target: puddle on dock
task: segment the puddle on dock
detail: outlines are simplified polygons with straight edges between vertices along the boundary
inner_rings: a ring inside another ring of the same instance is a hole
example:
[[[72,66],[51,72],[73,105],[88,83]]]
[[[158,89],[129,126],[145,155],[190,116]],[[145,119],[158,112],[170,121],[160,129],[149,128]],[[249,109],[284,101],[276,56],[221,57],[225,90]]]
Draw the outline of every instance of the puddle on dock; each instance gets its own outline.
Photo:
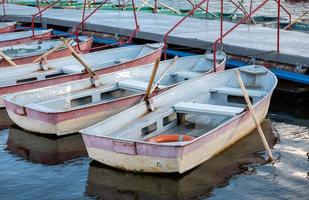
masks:
[[[280,135],[280,141],[275,147],[281,156],[280,161],[274,165],[266,164],[263,159],[254,153],[264,150],[256,131],[238,142],[226,151],[193,170],[183,175],[160,175],[138,174],[122,172],[100,164],[86,157],[86,151],[80,135],[77,134],[59,138],[48,137],[26,132],[16,127],[9,127],[11,121],[6,121],[3,112],[1,118],[1,126],[11,128],[0,130],[0,183],[0,199],[40,199],[43,195],[45,199],[203,199],[207,198],[222,199],[231,198],[235,199],[242,198],[255,199],[273,196],[273,198],[279,197],[283,199],[300,199],[308,195],[309,180],[307,176],[309,162],[306,154],[309,150],[309,138],[308,127],[290,124],[280,121],[283,115],[270,113],[270,119],[266,119],[263,124],[263,129],[269,141],[276,143],[276,134]]]

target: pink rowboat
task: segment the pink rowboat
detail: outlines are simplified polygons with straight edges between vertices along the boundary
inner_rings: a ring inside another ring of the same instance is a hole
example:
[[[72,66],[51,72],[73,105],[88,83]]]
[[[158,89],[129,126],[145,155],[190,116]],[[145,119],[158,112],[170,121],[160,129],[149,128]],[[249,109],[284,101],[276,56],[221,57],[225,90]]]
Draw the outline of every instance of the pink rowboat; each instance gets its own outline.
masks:
[[[2,47],[1,46],[0,51],[10,58],[15,64],[19,65],[31,63],[48,51],[61,44],[63,42],[57,39],[56,40],[52,40],[34,41],[27,43],[10,46]],[[57,50],[48,55],[47,58],[48,60],[65,57],[71,55],[71,52],[65,45]],[[91,48],[93,42],[92,38],[83,38],[83,41],[80,42],[80,51],[85,52]],[[6,60],[2,58],[0,61],[0,67],[8,67],[12,66]],[[79,53],[81,53],[77,47],[77,43],[73,40],[70,45]]]
[[[48,30],[35,30],[34,35],[35,33],[35,37],[33,39],[32,35],[32,31],[25,31],[6,33],[0,34],[0,47],[10,46],[25,43],[30,42],[36,40],[43,40],[50,39],[52,30],[50,29]]]
[[[201,164],[224,150],[253,131],[255,124],[250,113],[246,108],[241,88],[238,86],[235,69],[210,74],[190,80],[158,95],[148,100],[155,111],[149,112],[147,102],[142,102],[91,127],[81,130],[82,135],[90,158],[109,166],[127,171],[157,173],[183,173]],[[253,104],[257,118],[260,123],[264,120],[267,114],[271,97],[277,83],[277,78],[271,71],[262,66],[252,65],[239,68],[240,73]],[[165,143],[153,142],[153,139],[170,135],[178,135],[179,139],[172,141],[166,141]],[[182,140],[188,135],[192,140]]]
[[[0,34],[5,33],[14,32],[16,28],[16,22],[3,22],[1,23],[0,24]]]
[[[84,68],[76,59],[71,56],[64,58],[49,60],[47,64],[43,66],[39,63],[35,63],[6,68],[0,68],[0,96],[16,92],[20,92],[54,85],[82,79],[89,78],[89,74],[85,72]],[[105,50],[84,54],[80,57],[95,71],[97,75],[102,75],[108,73],[141,65],[154,62],[154,60],[161,57],[162,48],[161,44],[151,44],[147,45],[143,45],[129,46]],[[4,107],[1,97],[0,99],[0,108]]]
[[[98,87],[93,87],[93,81],[89,78],[70,82],[63,84],[3,96],[3,100],[10,117],[17,125],[26,130],[44,134],[53,134],[59,136],[74,133],[84,128],[88,127],[140,102],[144,96],[150,75],[153,68],[153,64],[148,64],[111,73],[99,76],[97,82]],[[208,55],[197,55],[199,56],[182,57],[175,62],[171,60],[162,61],[158,69],[156,80],[158,80],[160,74],[163,78],[158,86],[157,93],[181,83],[186,80],[207,74],[213,72],[213,61],[206,57]],[[223,52],[222,60],[218,61],[217,70],[224,70],[226,58]]]

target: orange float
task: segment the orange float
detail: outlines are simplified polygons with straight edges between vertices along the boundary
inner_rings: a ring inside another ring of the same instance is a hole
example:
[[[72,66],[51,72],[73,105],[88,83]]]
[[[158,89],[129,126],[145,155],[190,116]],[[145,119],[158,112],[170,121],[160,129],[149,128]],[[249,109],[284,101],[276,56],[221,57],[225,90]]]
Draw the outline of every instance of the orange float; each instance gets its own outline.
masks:
[[[144,141],[147,141],[145,142],[159,143],[176,142],[191,141],[196,138],[193,137],[188,135],[172,134],[163,134],[161,135],[160,135],[150,138]]]

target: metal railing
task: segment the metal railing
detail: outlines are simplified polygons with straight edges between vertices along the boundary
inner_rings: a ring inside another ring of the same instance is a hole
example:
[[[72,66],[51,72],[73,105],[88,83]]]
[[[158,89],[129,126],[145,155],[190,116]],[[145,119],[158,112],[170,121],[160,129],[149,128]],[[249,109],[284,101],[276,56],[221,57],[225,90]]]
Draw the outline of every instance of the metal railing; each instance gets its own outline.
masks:
[[[39,11],[37,13],[33,14],[32,15],[31,27],[32,29],[32,37],[35,38],[35,19],[39,14],[41,18],[42,17],[42,13],[44,12],[55,5],[56,4],[62,0],[58,0],[54,2],[49,5],[43,9],[41,10],[40,8]],[[40,7],[39,4],[38,5],[37,3],[37,7]],[[38,0],[37,1],[38,4],[38,1]]]
[[[109,0],[106,0],[102,1],[100,5],[98,6],[91,12],[86,16],[85,15],[86,6],[85,5],[86,0],[84,0],[84,4],[82,13],[82,17],[81,21],[76,27],[74,32],[75,32],[76,41],[77,43],[77,47],[79,51],[83,51],[80,48],[78,36],[80,31],[79,29],[80,27],[83,32],[84,28],[85,22],[96,12]],[[135,4],[134,0],[131,0],[133,9],[132,8],[133,12],[135,25],[135,29],[134,30],[129,37],[130,38],[126,41],[120,41],[114,44],[109,44],[92,48],[89,50],[95,50],[105,48],[110,46],[123,45],[121,44],[131,43],[134,37],[139,30],[139,27],[136,13]],[[123,3],[126,3],[124,0]]]
[[[221,33],[219,38],[215,40],[215,41],[213,44],[213,53],[214,67],[214,71],[216,68],[216,53],[217,45],[219,42],[222,43],[224,37],[225,37],[234,30],[241,24],[247,20],[262,7],[270,0],[265,0],[261,3],[254,9],[238,22],[231,28],[223,34],[224,33]],[[277,0],[277,6],[278,4],[277,13],[277,24],[278,22],[277,31],[277,51],[279,54],[280,50],[280,12],[281,4],[280,0]],[[224,0],[220,0],[222,1]]]

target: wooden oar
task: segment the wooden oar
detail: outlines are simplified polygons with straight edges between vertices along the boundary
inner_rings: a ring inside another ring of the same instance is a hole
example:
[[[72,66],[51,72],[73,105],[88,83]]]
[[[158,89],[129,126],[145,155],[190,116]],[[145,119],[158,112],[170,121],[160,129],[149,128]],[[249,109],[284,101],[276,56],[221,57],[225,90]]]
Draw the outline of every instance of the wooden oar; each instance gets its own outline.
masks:
[[[302,14],[302,15],[295,19],[289,24],[282,29],[287,30],[288,29],[296,23],[298,23],[301,19],[302,18],[309,13],[308,11],[307,11]]]
[[[152,71],[151,76],[149,80],[147,88],[144,99],[147,100],[149,98],[151,90],[156,74],[160,61],[160,58],[157,58],[155,62],[154,67]]]
[[[63,37],[59,38],[61,39],[71,52],[74,58],[76,58],[76,60],[82,64],[85,68],[85,69],[89,74],[94,83],[94,86],[98,86],[99,85],[97,81],[98,78],[96,74],[87,63],[86,64],[74,49],[73,47],[72,49],[72,45],[71,47],[69,43],[68,45],[67,39],[66,41]]]
[[[17,66],[15,62],[11,60],[12,59],[7,56],[1,51],[0,52],[0,56],[2,56],[2,58],[6,60],[9,64],[13,66]]]
[[[149,95],[150,96],[159,85],[160,83],[163,79],[168,71],[176,62],[178,58],[178,56],[175,56],[171,62],[165,69],[156,83],[154,87],[151,88]]]
[[[158,1],[158,5],[159,4],[164,7],[178,14],[180,14],[182,13],[177,10],[165,4]]]
[[[142,4],[138,9],[139,12],[145,5],[146,5],[153,9],[155,9],[154,6],[153,6],[147,2],[150,0],[146,0],[148,1],[141,0]]]
[[[35,63],[39,62],[40,61],[44,58],[48,58],[46,57],[48,56],[52,53],[65,45],[62,41],[61,43],[50,50],[44,54],[33,61]],[[73,39],[69,39],[68,42],[69,42]]]
[[[248,94],[244,84],[242,80],[238,69],[236,69],[236,73],[238,82],[244,96],[245,100],[255,124],[258,131],[259,135],[266,150],[270,160],[273,161],[274,159],[270,148],[268,144],[264,134],[258,120],[257,119],[254,109],[252,105]]]

